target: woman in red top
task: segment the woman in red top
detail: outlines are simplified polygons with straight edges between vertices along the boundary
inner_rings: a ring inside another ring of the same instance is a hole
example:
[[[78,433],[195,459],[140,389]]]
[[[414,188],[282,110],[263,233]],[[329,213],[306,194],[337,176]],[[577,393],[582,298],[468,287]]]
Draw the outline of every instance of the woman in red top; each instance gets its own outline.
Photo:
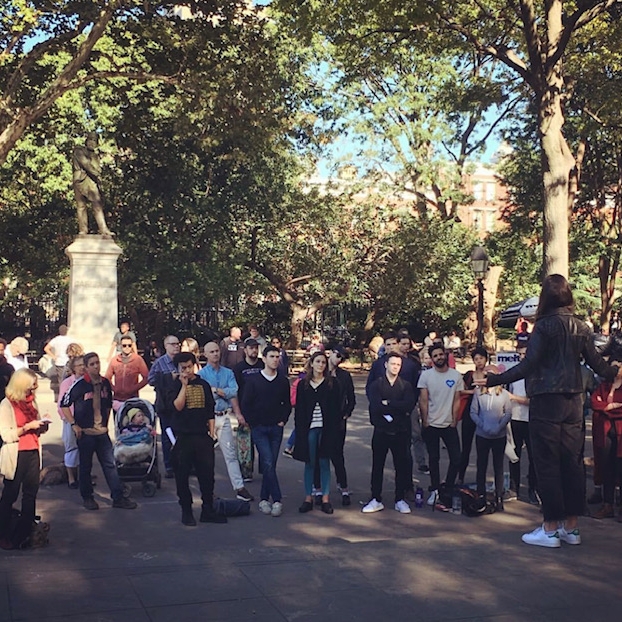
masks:
[[[6,397],[0,404],[0,433],[3,443],[0,453],[0,471],[4,476],[4,487],[0,503],[0,547],[6,549],[27,547],[35,518],[35,504],[39,485],[40,457],[39,435],[48,430],[48,423],[41,420],[35,398],[35,392],[38,386],[36,373],[29,369],[19,369],[12,376],[6,389]],[[16,525],[12,529],[11,522],[12,507],[22,490],[22,502],[21,515]]]
[[[591,403],[593,409],[592,428],[595,468],[599,470],[603,484],[603,506],[591,516],[598,519],[614,517],[614,497],[615,487],[618,481],[622,481],[622,379],[616,378],[613,383],[602,382],[592,394]],[[622,511],[617,519],[622,523]]]

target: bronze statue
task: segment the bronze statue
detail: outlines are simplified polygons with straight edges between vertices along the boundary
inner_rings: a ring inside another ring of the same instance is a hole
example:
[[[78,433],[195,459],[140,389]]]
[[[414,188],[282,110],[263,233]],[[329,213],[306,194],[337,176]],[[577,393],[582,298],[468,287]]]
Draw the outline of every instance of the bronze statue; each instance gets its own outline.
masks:
[[[103,202],[100,187],[101,163],[97,152],[98,136],[96,132],[91,132],[86,135],[85,145],[79,145],[74,148],[73,155],[73,184],[77,206],[77,215],[80,235],[88,235],[88,218],[87,207],[90,202],[94,216],[100,234],[106,238],[111,238],[113,234],[107,227],[103,211]]]

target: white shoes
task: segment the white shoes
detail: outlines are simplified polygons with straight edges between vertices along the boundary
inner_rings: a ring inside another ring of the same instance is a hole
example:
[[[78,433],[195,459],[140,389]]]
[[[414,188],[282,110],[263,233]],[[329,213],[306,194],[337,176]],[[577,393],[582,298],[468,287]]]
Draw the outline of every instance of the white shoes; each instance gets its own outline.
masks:
[[[271,514],[274,518],[275,517],[281,516],[283,508],[282,503],[280,502],[274,502],[272,505]]]
[[[373,498],[360,510],[364,513],[371,513],[380,511],[384,509],[384,505],[380,502]]]
[[[438,498],[438,490],[433,490],[430,495],[427,501],[427,505],[430,506],[434,506]]]
[[[558,530],[560,540],[567,544],[573,545],[577,545],[581,544],[581,538],[578,527],[570,531],[566,531],[565,527],[561,526]]]
[[[560,534],[559,530],[547,533],[542,525],[540,526],[533,531],[522,536],[522,541],[527,544],[551,548],[559,548],[561,545]],[[579,537],[579,542],[575,542],[580,544],[580,537],[576,529],[577,533],[575,537]]]
[[[411,513],[411,509],[407,502],[403,501],[405,500],[400,500],[395,503],[395,510],[399,512],[404,514]]]
[[[273,505],[267,500],[261,500],[259,503],[259,509],[263,514],[268,515],[272,514],[273,509]]]

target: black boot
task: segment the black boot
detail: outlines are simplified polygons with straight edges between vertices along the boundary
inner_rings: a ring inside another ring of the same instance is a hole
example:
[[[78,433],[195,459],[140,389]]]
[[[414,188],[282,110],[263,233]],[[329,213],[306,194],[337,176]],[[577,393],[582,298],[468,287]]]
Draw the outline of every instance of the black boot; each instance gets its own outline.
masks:
[[[197,524],[195,519],[191,508],[182,508],[182,516],[181,521],[183,525],[190,526],[196,526]]]
[[[496,503],[495,507],[497,512],[502,512],[504,511],[504,507],[503,500],[502,496],[500,496],[496,498]]]

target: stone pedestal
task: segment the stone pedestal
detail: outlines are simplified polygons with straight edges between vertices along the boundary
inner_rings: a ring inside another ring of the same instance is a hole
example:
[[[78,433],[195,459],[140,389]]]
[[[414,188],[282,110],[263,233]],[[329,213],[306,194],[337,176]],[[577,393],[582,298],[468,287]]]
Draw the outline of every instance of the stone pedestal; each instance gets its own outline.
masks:
[[[117,261],[123,250],[111,239],[107,239],[99,234],[79,235],[65,251],[70,260],[70,274],[68,319],[69,335],[84,347],[85,352],[94,351],[100,355],[103,367],[106,362],[111,343],[118,328],[118,314]]]

